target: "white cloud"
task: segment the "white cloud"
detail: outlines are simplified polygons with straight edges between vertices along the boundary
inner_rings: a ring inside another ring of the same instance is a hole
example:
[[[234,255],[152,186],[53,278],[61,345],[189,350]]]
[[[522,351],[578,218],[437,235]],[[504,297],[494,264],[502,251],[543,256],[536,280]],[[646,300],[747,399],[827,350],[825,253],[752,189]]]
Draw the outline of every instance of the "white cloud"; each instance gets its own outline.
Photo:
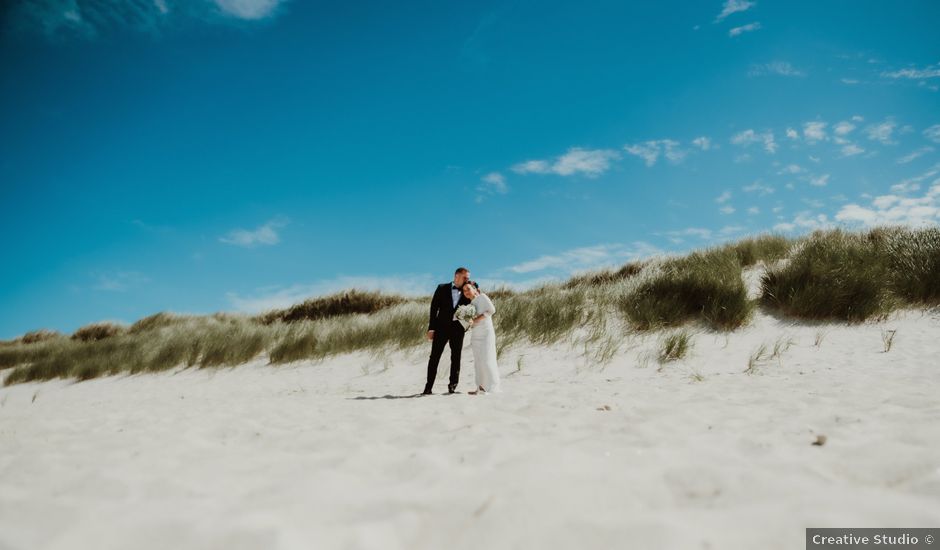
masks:
[[[774,227],[775,231],[790,232],[798,229],[803,231],[828,228],[832,226],[831,222],[825,214],[814,214],[810,212],[799,212],[791,222],[778,223]]]
[[[760,180],[757,180],[752,183],[748,185],[742,187],[742,190],[748,193],[757,193],[762,196],[764,195],[771,194],[776,190],[771,186],[767,185],[760,182]]]
[[[478,194],[476,198],[477,203],[483,202],[487,195],[498,194],[504,194],[508,193],[508,186],[505,178],[500,172],[491,172],[481,178],[481,183],[477,187]]]
[[[624,146],[624,150],[630,154],[642,158],[648,167],[654,166],[661,155],[674,164],[681,162],[687,154],[687,152],[679,148],[679,142],[668,139],[654,140]]]
[[[495,193],[504,194],[508,192],[508,187],[504,176],[498,172],[492,172],[482,177],[481,181],[485,184],[484,189]]]
[[[812,143],[826,139],[826,134],[825,129],[828,123],[815,121],[816,122],[806,122],[803,126],[803,133],[804,137],[808,142]]]
[[[800,137],[799,136],[798,132],[792,128],[788,127],[785,132],[787,138],[791,139],[792,140],[796,140]]]
[[[859,83],[860,81],[856,79],[848,78],[841,78],[841,82],[848,85],[854,85]]]
[[[259,245],[273,245],[280,242],[279,229],[287,225],[287,219],[279,217],[270,221],[263,225],[253,230],[239,229],[233,230],[223,237],[219,238],[220,242],[245,247],[253,247]]]
[[[862,153],[866,150],[853,143],[849,143],[841,148],[841,154],[845,157],[857,155]]]
[[[838,221],[866,226],[891,225],[924,226],[937,225],[940,221],[940,179],[937,179],[924,195],[919,197],[907,197],[895,195],[884,195],[873,198],[867,206],[863,206],[856,203],[849,204],[842,207],[835,217]]]
[[[810,177],[809,181],[811,185],[821,187],[827,185],[831,174],[824,174],[819,176]]]
[[[616,151],[603,149],[590,150],[575,147],[570,149],[564,154],[558,157],[554,161],[536,160],[531,160],[520,163],[512,167],[513,171],[523,174],[529,173],[546,174],[551,173],[563,176],[582,174],[588,177],[596,177],[609,169],[611,161],[619,159],[620,155]]]
[[[735,37],[742,34],[746,32],[752,32],[760,29],[762,25],[758,22],[754,22],[748,24],[730,29],[728,33],[730,37]]]
[[[746,11],[755,5],[756,5],[756,2],[747,0],[726,0],[721,11],[718,15],[715,20],[717,22],[722,20],[734,13],[742,12]]]
[[[258,313],[274,309],[286,308],[310,298],[352,289],[381,291],[409,296],[428,296],[434,291],[435,279],[429,274],[416,274],[412,275],[344,276],[312,283],[258,288],[246,295],[234,292],[227,293],[226,297],[237,311],[249,313]]]
[[[722,214],[729,215],[735,212],[736,210],[733,206],[729,205],[727,205],[719,209],[719,210]]]
[[[747,129],[733,136],[730,141],[733,144],[746,147],[754,143],[763,143],[765,150],[770,153],[775,153],[777,149],[777,145],[772,132],[768,131],[760,133],[756,132],[752,129]]]
[[[151,280],[143,274],[136,271],[118,271],[116,272],[97,272],[92,274],[96,281],[92,288],[98,290],[116,292],[123,292],[146,283]]]
[[[916,176],[901,181],[891,186],[891,191],[895,193],[908,193],[918,190],[921,186],[920,184],[940,174],[940,164],[939,162],[923,173]]]
[[[850,122],[846,121],[841,121],[834,126],[833,129],[836,134],[840,136],[845,136],[856,128],[856,126]]]
[[[778,175],[789,174],[799,174],[805,170],[797,164],[789,164],[783,168],[779,172],[778,170]]]
[[[704,151],[711,149],[712,145],[711,139],[705,136],[701,136],[692,140],[692,144]]]
[[[760,211],[758,207],[754,206],[747,208],[747,214],[750,215],[755,215],[759,214]]]
[[[150,33],[157,33],[169,26],[188,20],[198,20],[210,23],[233,21],[255,21],[275,16],[286,0],[154,0],[150,1],[104,0],[88,1],[66,0],[46,0],[41,2],[21,2],[10,9],[9,19],[13,27],[42,33],[49,37],[81,37],[90,39],[107,32],[121,32],[127,30]]]
[[[935,142],[940,143],[940,123],[926,128],[923,132],[924,137],[930,140]]]
[[[893,185],[890,188],[893,193],[900,194],[905,194],[910,193],[916,191],[920,189],[920,184],[909,180],[906,180]]]
[[[747,75],[752,76],[775,75],[794,77],[805,77],[806,73],[794,67],[789,62],[777,61],[768,63],[751,65]]]
[[[932,65],[929,65],[923,68],[907,68],[894,71],[881,73],[882,77],[897,79],[911,79],[920,80],[940,77],[940,63]]]
[[[546,255],[508,267],[508,271],[518,274],[524,274],[549,270],[565,274],[615,265],[661,253],[659,249],[654,246],[644,242],[635,242],[630,245],[618,244],[603,244],[572,249],[555,254]]]
[[[871,125],[866,128],[866,134],[870,140],[878,141],[884,144],[891,144],[896,143],[891,139],[893,133],[897,126],[896,122],[892,119],[888,118],[883,123]]]
[[[913,151],[909,154],[897,159],[897,164],[906,164],[912,162],[913,160],[933,151],[935,149],[931,146],[925,146]]]
[[[668,237],[670,241],[677,244],[684,242],[685,238],[690,237],[695,237],[702,240],[708,240],[713,236],[713,232],[710,229],[690,227],[682,230],[668,231],[663,234]]]
[[[732,195],[730,191],[726,190],[719,196],[715,199],[716,204],[717,203],[722,204],[726,202],[730,199]]]
[[[271,16],[282,2],[282,0],[213,0],[221,11],[227,15],[240,19],[247,20],[256,20],[265,18]]]

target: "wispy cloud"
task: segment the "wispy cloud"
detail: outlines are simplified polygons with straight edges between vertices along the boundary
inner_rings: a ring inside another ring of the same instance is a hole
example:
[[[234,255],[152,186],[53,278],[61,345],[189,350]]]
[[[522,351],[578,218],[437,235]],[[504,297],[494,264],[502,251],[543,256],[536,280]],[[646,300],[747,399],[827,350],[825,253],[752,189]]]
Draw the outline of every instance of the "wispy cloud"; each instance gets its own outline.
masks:
[[[546,255],[508,267],[508,271],[518,274],[526,274],[535,272],[552,271],[562,274],[569,274],[584,270],[602,268],[624,263],[633,260],[658,254],[662,251],[649,243],[638,241],[629,245],[621,244],[602,244],[572,249],[556,254]]]
[[[277,9],[283,2],[283,0],[214,0],[214,2],[223,13],[230,16],[245,20],[257,20],[267,18],[274,14]]]
[[[752,183],[748,185],[742,187],[742,190],[748,193],[756,193],[762,195],[772,194],[775,190],[773,187],[762,183],[760,180],[757,180]]]
[[[744,12],[756,5],[756,2],[747,0],[726,0],[720,13],[716,17],[715,22],[721,21],[733,13]]]
[[[762,25],[758,22],[754,22],[748,24],[730,29],[728,33],[729,37],[735,37],[747,32],[752,32],[760,29]]]
[[[830,174],[824,174],[817,176],[811,176],[809,179],[809,183],[814,186],[821,187],[825,186],[829,183]]]
[[[865,150],[856,144],[852,143],[848,143],[841,147],[841,156],[846,157],[854,156],[865,152]]]
[[[935,150],[932,146],[925,146],[913,151],[909,154],[904,156],[897,159],[897,164],[905,164],[909,163],[918,158]]]
[[[654,166],[661,155],[673,164],[678,163],[682,161],[686,155],[686,151],[681,150],[679,142],[668,139],[654,140],[624,146],[624,150],[630,154],[642,158],[645,162],[646,166]]]
[[[732,196],[732,192],[726,190],[719,195],[719,196],[715,198],[715,202],[719,204],[723,204],[727,202]]]
[[[764,64],[756,64],[751,66],[748,72],[749,76],[775,75],[793,77],[802,77],[807,76],[805,72],[795,68],[790,62],[775,61]]]
[[[880,123],[868,126],[865,131],[869,139],[874,141],[878,141],[884,144],[891,144],[895,143],[892,139],[893,132],[897,128],[897,124],[891,117]]]
[[[880,73],[882,77],[896,79],[911,79],[920,80],[940,77],[940,63],[920,68],[914,67],[910,67],[894,71],[888,71]]]
[[[228,244],[245,247],[252,247],[260,245],[273,245],[280,242],[280,238],[278,230],[288,224],[288,219],[281,217],[272,220],[252,230],[244,229],[234,229],[225,236],[219,238],[219,241]]]
[[[940,224],[940,180],[936,180],[923,196],[917,197],[908,197],[891,194],[878,196],[872,199],[869,204],[864,206],[854,203],[843,206],[836,215],[836,219],[842,222],[867,226],[891,225],[926,226]]]
[[[223,23],[229,21],[255,21],[275,17],[286,0],[140,0],[136,1],[118,0],[46,0],[38,2],[23,0],[14,0],[9,10],[9,23],[14,29],[40,32],[49,37],[65,38],[70,36],[92,38],[107,32],[129,30],[140,32],[154,33],[185,20],[199,20],[209,23]]]
[[[712,238],[713,234],[712,230],[704,228],[691,227],[681,230],[666,231],[666,232],[660,234],[669,238],[670,241],[676,244],[684,242],[685,238],[694,237],[703,240],[708,240]]]
[[[759,133],[750,128],[732,136],[731,143],[737,145],[746,147],[754,143],[763,143],[764,149],[770,153],[775,153],[777,149],[777,145],[774,138],[772,131],[767,131]]]
[[[803,128],[803,135],[807,142],[812,143],[826,139],[826,131],[827,123],[818,121],[813,121],[804,123]]]
[[[707,151],[712,148],[712,142],[710,138],[705,136],[701,136],[692,140],[692,144],[697,147],[703,151]]]
[[[481,178],[481,183],[477,188],[478,193],[480,193],[477,197],[477,202],[482,202],[484,195],[499,194],[506,194],[508,191],[508,186],[505,178],[500,172],[491,172]]]
[[[230,303],[238,311],[249,313],[257,313],[279,308],[285,308],[303,301],[309,298],[351,289],[382,291],[410,296],[430,295],[434,290],[435,279],[429,274],[397,275],[384,275],[344,276],[311,283],[297,284],[286,286],[272,286],[255,289],[247,293],[229,292],[225,295]]]
[[[828,228],[833,225],[831,221],[825,214],[814,214],[809,211],[799,212],[790,222],[784,222],[776,224],[772,229],[784,232],[803,231]]]
[[[540,174],[552,174],[567,176],[581,174],[591,177],[596,177],[608,170],[612,161],[621,157],[617,151],[605,149],[590,150],[579,148],[571,148],[564,154],[553,160],[530,160],[514,165],[511,170],[521,174],[533,173]]]
[[[920,184],[940,174],[940,163],[937,163],[925,172],[913,177],[905,179],[891,186],[890,190],[894,193],[908,193],[919,190],[921,186]],[[940,183],[940,179],[938,179],[935,184]]]
[[[149,277],[137,271],[119,271],[115,272],[98,272],[91,274],[96,281],[92,288],[96,290],[115,292],[123,292],[146,283],[150,281]]]
[[[923,132],[923,136],[928,139],[934,142],[940,143],[940,124],[936,124],[927,128]]]
[[[844,136],[852,132],[857,126],[848,121],[841,121],[833,127],[834,134],[841,136]]]

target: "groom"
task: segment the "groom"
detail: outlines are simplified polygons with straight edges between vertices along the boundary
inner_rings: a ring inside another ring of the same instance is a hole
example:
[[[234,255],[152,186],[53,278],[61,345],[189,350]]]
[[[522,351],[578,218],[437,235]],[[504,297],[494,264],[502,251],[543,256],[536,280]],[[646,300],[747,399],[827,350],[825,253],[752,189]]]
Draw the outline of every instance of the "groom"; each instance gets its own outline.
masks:
[[[427,381],[423,394],[428,395],[432,394],[432,387],[436,378],[439,361],[443,353],[445,344],[449,344],[451,353],[451,367],[448,388],[449,395],[455,393],[459,377],[461,353],[465,331],[460,322],[453,319],[455,311],[458,306],[471,303],[463,294],[462,288],[470,280],[470,273],[467,268],[459,267],[455,272],[453,282],[438,285],[432,298],[430,310],[430,316],[427,337],[432,342],[432,346],[427,373]]]

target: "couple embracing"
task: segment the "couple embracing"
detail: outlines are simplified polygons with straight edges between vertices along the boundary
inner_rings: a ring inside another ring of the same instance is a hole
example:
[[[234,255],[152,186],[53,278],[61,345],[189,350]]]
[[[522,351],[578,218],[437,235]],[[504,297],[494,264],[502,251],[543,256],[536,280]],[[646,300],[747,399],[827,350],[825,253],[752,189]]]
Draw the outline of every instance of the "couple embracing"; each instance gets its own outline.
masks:
[[[433,342],[427,372],[427,381],[423,394],[430,396],[445,345],[449,345],[451,353],[451,362],[448,393],[456,393],[459,377],[461,354],[465,335],[469,332],[473,354],[476,390],[467,393],[472,395],[501,392],[497,360],[495,332],[491,317],[497,311],[490,298],[481,292],[477,283],[471,280],[468,268],[460,267],[455,272],[453,281],[438,286],[432,298],[427,338]]]

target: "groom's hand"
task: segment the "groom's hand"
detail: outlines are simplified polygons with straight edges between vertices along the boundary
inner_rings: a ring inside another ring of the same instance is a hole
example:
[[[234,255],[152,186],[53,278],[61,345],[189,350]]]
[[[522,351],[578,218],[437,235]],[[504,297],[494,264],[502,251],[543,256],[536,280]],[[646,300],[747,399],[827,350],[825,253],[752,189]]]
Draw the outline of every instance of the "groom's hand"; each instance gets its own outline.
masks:
[[[435,331],[433,330],[429,330],[426,335],[427,339],[433,341]]]

